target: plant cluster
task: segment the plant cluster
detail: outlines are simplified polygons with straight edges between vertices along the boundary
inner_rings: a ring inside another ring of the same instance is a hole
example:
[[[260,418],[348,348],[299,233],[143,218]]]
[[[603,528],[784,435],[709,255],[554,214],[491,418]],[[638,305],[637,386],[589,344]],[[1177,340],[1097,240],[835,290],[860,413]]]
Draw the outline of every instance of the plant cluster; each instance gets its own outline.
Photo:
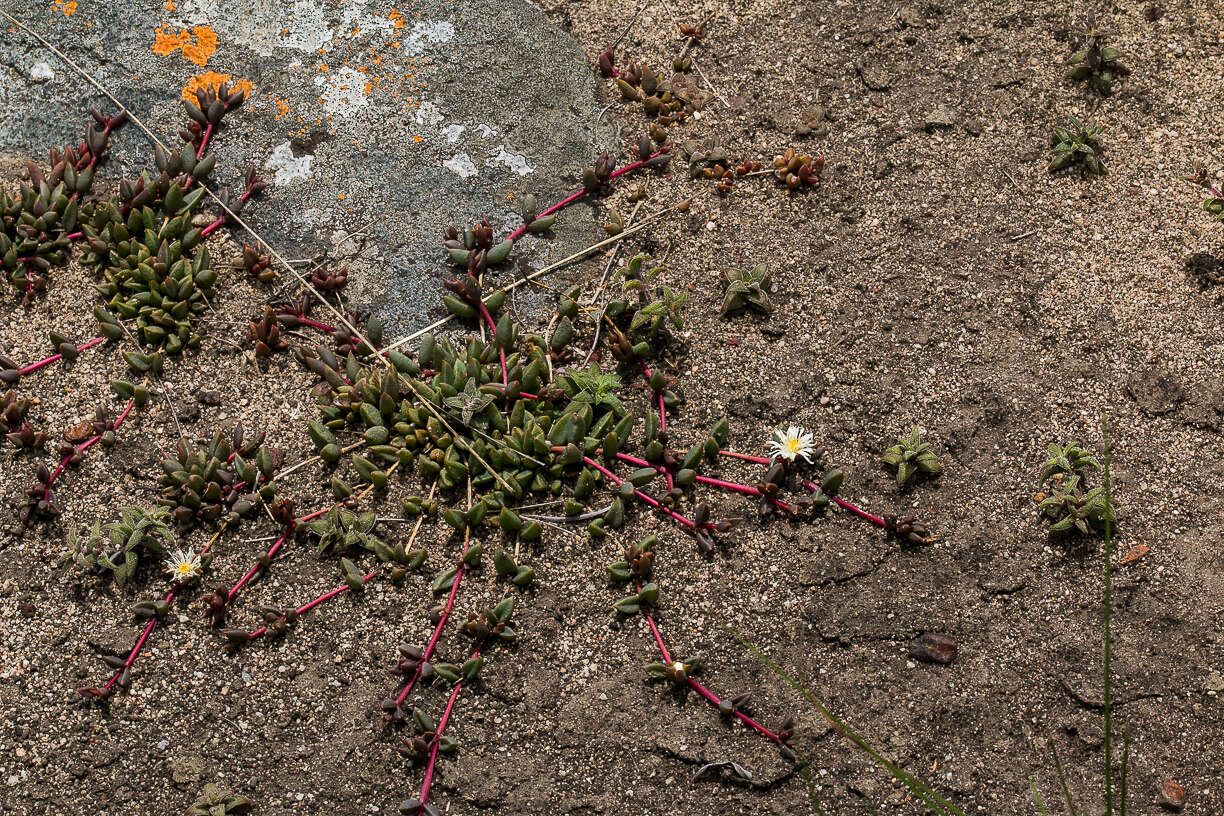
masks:
[[[254,805],[252,801],[243,796],[222,790],[213,783],[207,783],[204,787],[203,792],[187,810],[185,816],[236,816],[250,812]]]
[[[750,308],[764,314],[772,313],[772,306],[768,294],[772,287],[771,277],[764,263],[750,269],[734,269],[720,274],[723,290],[722,316],[726,316],[745,309]]]
[[[700,110],[705,103],[705,97],[700,91],[690,85],[683,72],[678,72],[668,79],[647,65],[631,61],[617,75],[616,84],[626,102],[640,103],[645,114],[656,118],[656,122],[662,127],[683,121],[694,112]]]
[[[174,454],[160,461],[163,473],[157,478],[163,492],[157,503],[165,507],[179,529],[187,530],[201,523],[232,525],[256,507],[258,501],[270,501],[276,493],[276,484],[270,479],[283,460],[282,449],[265,446],[262,432],[248,439],[242,424],[237,424],[229,438],[218,430],[210,441],[193,446],[182,440],[175,447]]]
[[[10,283],[21,292],[23,305],[29,305],[35,293],[45,291],[50,268],[66,263],[72,239],[93,213],[94,205],[83,198],[91,191],[96,166],[105,154],[111,132],[127,121],[127,113],[107,118],[95,109],[90,109],[93,121],[87,125],[82,141],[76,146],[67,145],[60,150],[50,149],[49,166],[45,172],[32,161],[27,163],[28,183],[22,183],[15,197],[0,189],[0,259]]]
[[[117,584],[122,585],[132,578],[140,564],[141,556],[151,555],[160,558],[173,548],[177,541],[168,510],[160,507],[149,509],[133,507],[122,510],[121,521],[104,525],[96,522],[87,536],[79,536],[74,529],[70,534],[68,551],[61,557],[60,566],[71,563],[92,573],[109,573]]]
[[[923,441],[921,431],[918,427],[914,427],[908,437],[900,437],[895,444],[888,448],[881,460],[886,465],[896,471],[898,487],[904,487],[919,475],[931,478],[936,477],[943,471],[935,453],[930,450],[929,444]]]
[[[774,176],[777,181],[784,184],[791,189],[818,185],[825,161],[823,156],[813,158],[811,155],[799,153],[788,147],[785,152],[773,159]]]
[[[1085,172],[1096,175],[1105,175],[1107,170],[1101,158],[1104,150],[1099,140],[1104,131],[1101,126],[1087,125],[1074,116],[1068,116],[1068,127],[1055,126],[1051,138],[1053,157],[1047,168],[1051,173],[1075,165],[1080,166]]]
[[[1075,532],[1085,535],[1095,531],[1102,531],[1115,520],[1113,508],[1104,485],[1090,488],[1086,487],[1087,477],[1093,471],[1098,471],[1102,468],[1096,457],[1073,441],[1063,447],[1052,443],[1048,448],[1048,458],[1041,468],[1039,482],[1045,492],[1037,494],[1038,509],[1050,523],[1049,533],[1060,534]]]
[[[1113,32],[1097,26],[1094,12],[1090,11],[1083,23],[1075,27],[1073,32],[1076,36],[1075,51],[1066,61],[1068,66],[1067,78],[1074,81],[1087,81],[1103,98],[1111,95],[1117,83],[1129,75],[1130,71],[1121,61],[1126,57],[1119,49],[1108,44],[1108,38]]]

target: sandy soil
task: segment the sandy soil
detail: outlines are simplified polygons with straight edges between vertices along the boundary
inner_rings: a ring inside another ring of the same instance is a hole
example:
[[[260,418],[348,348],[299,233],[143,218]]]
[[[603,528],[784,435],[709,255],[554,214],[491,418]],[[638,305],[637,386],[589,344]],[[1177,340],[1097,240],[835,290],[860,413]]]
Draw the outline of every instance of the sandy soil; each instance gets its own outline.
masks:
[[[1224,812],[1222,477],[1223,289],[1186,271],[1191,255],[1221,253],[1221,234],[1182,175],[1220,161],[1221,13],[1208,2],[1116,3],[1101,12],[1136,71],[1120,92],[1104,102],[1061,80],[1069,20],[1051,3],[879,5],[708,2],[676,13],[705,23],[706,39],[691,52],[720,97],[676,133],[766,162],[789,145],[827,157],[820,188],[790,193],[767,176],[739,181],[725,198],[678,163],[667,177],[646,177],[647,212],[693,195],[690,213],[661,219],[624,249],[667,258],[668,280],[690,292],[685,352],[672,361],[688,402],[671,423],[682,445],[726,412],[735,449],[760,453],[775,423],[810,427],[848,472],[844,495],[877,511],[918,512],[939,541],[908,551],[840,511],[810,523],[746,521],[711,559],[699,557],[691,539],[639,512],[619,535],[599,543],[550,529],[532,557],[539,580],[515,616],[523,641],[492,656],[476,689],[461,698],[453,728],[462,748],[442,765],[434,799],[450,814],[798,813],[809,809],[804,782],[767,742],[724,722],[699,699],[646,683],[640,666],[656,653],[642,621],[614,616],[603,568],[626,542],[659,529],[660,625],[676,651],[706,657],[705,682],[721,693],[754,692],[753,711],[771,726],[793,711],[827,813],[919,813],[906,796],[729,636],[726,623],[744,632],[882,749],[971,813],[1034,813],[1026,774],[1054,801],[1053,745],[1081,803],[1100,798],[1100,542],[1069,550],[1048,540],[1032,499],[1046,444],[1077,439],[1098,444],[1103,411],[1112,425],[1120,552],[1142,544],[1151,550],[1116,573],[1114,683],[1118,722],[1130,726],[1134,812],[1154,812],[1163,779],[1185,786],[1188,814]],[[310,375],[283,355],[260,365],[233,345],[268,291],[227,270],[205,324],[205,349],[167,372],[163,399],[65,478],[62,520],[24,530],[7,508],[1,540],[0,801],[15,813],[178,813],[211,781],[255,799],[260,814],[392,812],[421,780],[382,725],[377,702],[396,686],[388,672],[397,642],[428,637],[429,580],[456,551],[440,521],[422,527],[430,568],[397,587],[385,582],[312,611],[289,637],[226,655],[198,618],[198,592],[188,593],[137,664],[131,694],[84,705],[73,689],[105,678],[98,653],[125,653],[139,631],[127,608],[164,586],[151,569],[130,589],[52,567],[68,531],[156,497],[157,458],[182,433],[200,438],[241,419],[298,460],[310,453],[303,422],[314,413]],[[8,293],[0,310],[0,347],[19,362],[44,355],[48,329],[91,337],[92,282],[76,267],[55,271],[50,295],[23,310]],[[111,347],[21,381],[35,424],[58,433],[90,415],[124,365]],[[243,595],[231,618],[252,625],[262,603],[298,604],[337,584],[338,570],[302,539]],[[1071,113],[1106,126],[1108,177],[1047,174],[1049,130]],[[877,460],[884,446],[918,424],[943,459],[945,476],[902,493]],[[719,270],[768,263],[775,282],[773,316],[720,319]],[[546,8],[594,56],[627,26],[631,8],[595,0]],[[617,55],[666,66],[683,45],[663,3],[647,4]],[[209,581],[233,582],[263,550],[276,526],[264,518],[223,539]],[[921,631],[945,632],[960,641],[959,658],[945,667],[912,661],[906,646]],[[325,504],[328,472],[317,466],[300,469],[284,488],[303,508]],[[5,446],[0,489],[19,502],[36,463]],[[692,779],[702,763],[732,759],[754,772],[751,784]],[[605,82],[607,99],[630,145],[645,128],[644,116]],[[501,591],[488,567],[465,586],[462,609],[485,605]],[[795,136],[801,113],[816,102],[828,111],[827,139]],[[583,212],[628,214],[630,182]],[[407,479],[387,490],[383,512],[422,487]],[[719,495],[715,514],[751,516],[752,505]],[[597,281],[607,256],[596,256],[575,277]],[[238,246],[221,234],[213,255],[228,262]],[[724,472],[750,482],[760,475],[747,464]],[[449,632],[441,650],[456,658],[463,642]],[[950,126],[926,124],[939,107],[953,114]],[[439,710],[443,692],[427,690],[423,705]]]

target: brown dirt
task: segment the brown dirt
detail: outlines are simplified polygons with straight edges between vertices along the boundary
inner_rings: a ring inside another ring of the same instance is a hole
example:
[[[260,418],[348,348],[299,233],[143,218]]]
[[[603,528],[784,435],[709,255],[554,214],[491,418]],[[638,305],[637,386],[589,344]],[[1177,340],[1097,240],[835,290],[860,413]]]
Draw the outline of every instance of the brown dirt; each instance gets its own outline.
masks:
[[[918,812],[905,795],[731,638],[725,623],[742,630],[877,745],[971,813],[1034,813],[1025,775],[1056,801],[1049,747],[1057,745],[1080,803],[1100,811],[1100,546],[1068,552],[1048,541],[1032,505],[1036,471],[1049,441],[1098,440],[1101,412],[1110,412],[1121,551],[1143,543],[1151,553],[1116,571],[1114,684],[1118,723],[1130,725],[1134,812],[1153,812],[1161,780],[1172,777],[1188,790],[1187,814],[1224,812],[1222,499],[1224,327],[1219,286],[1186,269],[1190,255],[1221,253],[1219,227],[1197,208],[1199,195],[1178,177],[1219,157],[1222,15],[1207,2],[1168,2],[1151,22],[1147,3],[1115,3],[1105,16],[1136,72],[1120,93],[1100,103],[1060,80],[1068,20],[1052,3],[918,4],[912,8],[707,2],[685,17],[705,19],[708,38],[693,54],[724,97],[682,132],[764,160],[792,144],[829,158],[820,189],[790,194],[766,177],[739,183],[726,199],[680,171],[644,182],[657,203],[697,196],[690,215],[664,221],[630,246],[668,258],[669,278],[691,292],[686,356],[674,362],[688,403],[672,424],[682,445],[726,411],[736,450],[758,451],[777,422],[811,427],[848,472],[844,494],[872,509],[919,512],[940,541],[906,552],[839,511],[812,523],[746,521],[711,560],[698,557],[691,539],[664,525],[658,566],[664,634],[678,653],[701,653],[711,665],[703,679],[718,692],[754,691],[754,711],[770,726],[792,711],[827,813]],[[131,590],[51,568],[68,530],[153,498],[157,456],[179,435],[165,402],[156,402],[120,434],[119,444],[66,475],[63,521],[22,531],[8,510],[0,550],[0,769],[0,802],[17,813],[178,813],[209,780],[256,799],[259,813],[391,813],[421,779],[381,729],[377,703],[395,684],[385,670],[400,639],[427,636],[428,580],[455,548],[439,523],[423,527],[430,568],[398,588],[383,582],[312,611],[289,637],[226,655],[198,620],[198,593],[190,593],[138,663],[131,694],[84,706],[72,689],[104,678],[96,653],[125,651],[138,631],[126,609],[161,585],[150,569]],[[452,813],[807,813],[804,783],[766,742],[724,723],[702,702],[644,682],[641,665],[655,649],[640,619],[617,619],[601,572],[619,546],[660,525],[642,513],[618,537],[599,544],[551,530],[533,555],[539,581],[516,615],[522,643],[492,656],[475,690],[460,697],[454,729],[462,749],[441,767],[436,800]],[[283,356],[260,366],[229,344],[267,293],[226,272],[200,355],[170,369],[165,383],[184,433],[201,437],[240,418],[301,458],[312,404],[307,374]],[[90,333],[91,283],[76,269],[56,271],[51,296],[24,310],[5,299],[0,344],[18,361],[42,356],[51,327],[82,337]],[[23,381],[37,425],[62,430],[90,414],[122,363],[111,348]],[[338,571],[301,541],[244,595],[233,619],[250,624],[262,603],[299,603],[336,584]],[[1106,126],[1108,177],[1089,180],[1044,172],[1048,132],[1069,113]],[[890,439],[917,424],[926,429],[947,470],[940,481],[900,493],[876,459]],[[766,262],[777,281],[772,318],[718,318],[718,270]],[[630,10],[597,0],[549,7],[593,54],[624,30]],[[629,56],[665,65],[680,47],[663,5],[650,3],[621,48]],[[245,540],[274,531],[265,518],[224,539],[211,580],[233,581],[267,544]],[[956,636],[961,654],[947,667],[911,662],[907,642],[926,629]],[[284,490],[306,508],[326,502],[324,470],[304,468]],[[792,135],[802,109],[816,100],[829,111],[831,136],[809,143]],[[753,784],[692,780],[700,764],[730,758],[753,770]],[[35,464],[4,451],[3,496],[19,499]],[[460,610],[485,604],[501,590],[487,569],[464,587]],[[644,125],[609,85],[608,97],[634,141]],[[957,125],[928,132],[923,122],[941,104],[957,113]],[[719,495],[715,514],[752,514],[750,505]],[[595,209],[628,212],[626,184]],[[408,481],[388,490],[384,510],[420,487]],[[213,254],[224,263],[237,249],[221,236]],[[201,404],[201,389],[220,390],[221,406]],[[458,657],[459,638],[447,636],[442,654]],[[751,481],[752,467],[727,467],[726,473]],[[441,691],[429,689],[424,704],[439,710]],[[598,257],[582,273],[594,280],[604,264]]]

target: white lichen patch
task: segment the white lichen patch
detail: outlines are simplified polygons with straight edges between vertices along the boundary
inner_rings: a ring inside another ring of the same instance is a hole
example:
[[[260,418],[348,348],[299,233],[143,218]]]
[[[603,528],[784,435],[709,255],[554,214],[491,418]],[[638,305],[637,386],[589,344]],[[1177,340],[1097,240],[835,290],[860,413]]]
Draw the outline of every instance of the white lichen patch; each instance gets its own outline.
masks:
[[[415,112],[415,119],[418,126],[427,129],[437,129],[444,118],[435,102],[429,101],[422,101],[420,105]]]
[[[34,62],[29,71],[30,78],[36,81],[42,81],[54,79],[54,72],[50,65],[44,61]]]
[[[451,124],[441,130],[448,143],[454,143],[458,141],[465,129],[465,126],[457,124]]]
[[[533,173],[534,169],[527,162],[525,156],[507,151],[504,145],[499,144],[496,149],[498,152],[490,159],[489,164],[499,163],[518,175],[523,176]]]
[[[403,52],[407,57],[416,56],[424,52],[428,45],[448,42],[454,37],[455,29],[451,23],[444,21],[421,21],[416,23],[408,36],[404,38],[403,47]]]
[[[369,97],[366,89],[368,81],[364,74],[350,67],[346,66],[339,69],[315,77],[315,82],[324,88],[321,94],[323,108],[326,113],[335,116],[346,117],[369,104]]]
[[[480,131],[482,137],[487,138],[495,135],[499,132],[494,128],[486,124],[479,124],[475,127]]]
[[[273,152],[265,162],[265,167],[275,174],[272,181],[275,186],[285,186],[291,183],[309,179],[313,157],[309,153],[296,158],[293,154],[290,143],[286,141],[274,147]]]
[[[460,153],[443,162],[443,166],[455,173],[462,178],[466,179],[477,174],[477,169],[470,156],[466,153]]]

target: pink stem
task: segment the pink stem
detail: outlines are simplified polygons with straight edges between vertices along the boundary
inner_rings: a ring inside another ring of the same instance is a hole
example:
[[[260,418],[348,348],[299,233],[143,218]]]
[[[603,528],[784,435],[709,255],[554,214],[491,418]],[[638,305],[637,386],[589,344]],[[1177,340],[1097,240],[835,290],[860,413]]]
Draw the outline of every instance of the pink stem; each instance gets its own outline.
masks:
[[[754,496],[759,498],[763,496],[758,488],[748,485],[698,475],[695,477],[698,482],[728,490]],[[664,466],[652,464],[644,460],[625,454],[618,453],[616,457],[623,461],[640,466],[653,467],[661,473],[669,473]],[[788,512],[794,512],[795,508],[789,504],[771,497],[765,497],[774,505]],[[712,525],[705,525],[712,530]]]
[[[760,464],[771,464],[771,460],[767,458],[724,450],[720,450],[719,455],[731,458],[735,458]]]
[[[69,463],[74,455],[81,453],[91,447],[103,437],[101,433],[74,447],[74,453],[64,457],[56,468],[51,474],[46,486],[44,497],[49,494],[51,487]],[[134,397],[129,402],[115,422],[114,429],[117,430],[135,405]]]
[[[228,214],[223,214],[214,221],[201,230],[201,237],[206,237],[214,231],[225,224],[228,218]],[[239,205],[248,200],[251,194],[249,189],[239,197]]]
[[[227,604],[253,576],[259,572],[262,567],[260,563],[257,562],[240,578],[228,592],[226,600]],[[281,535],[268,550],[264,557],[271,559],[277,553],[294,529],[294,525],[289,525]]]
[[[521,398],[531,400],[535,400],[539,399],[539,395],[531,393],[525,392],[519,392],[518,397]],[[490,383],[491,386],[505,388],[505,386],[499,386],[495,383]]]
[[[769,740],[781,744],[782,740],[778,735],[737,710],[733,712],[734,716]],[[665,662],[670,663],[674,662],[662,638],[654,619],[644,607],[642,613],[652,632]],[[686,677],[688,685],[716,708],[721,704],[722,700],[706,687],[691,677]]]
[[[663,394],[661,390],[658,394],[658,399],[660,419],[660,430],[666,431],[666,412]],[[644,361],[640,365],[648,382],[652,375],[650,368],[649,368]]]
[[[61,359],[63,355],[58,353],[47,358],[31,364],[19,370],[19,374],[23,376],[38,370],[55,362]],[[78,353],[83,352],[105,341],[105,336],[98,336],[77,347]]]
[[[481,300],[477,299],[477,304],[481,314],[488,324],[496,342],[496,324],[486,306]],[[503,385],[508,386],[508,380],[505,351],[499,347],[499,356],[503,378]]]
[[[103,688],[104,693],[109,694],[123,672],[130,668],[134,663],[151,633],[158,623],[158,617],[153,617],[149,621],[125,661],[123,667],[115,671]],[[167,603],[172,602],[180,585],[175,584],[162,600]]]
[[[697,529],[696,524],[686,517],[667,508],[657,500],[642,491],[634,489],[635,495],[640,499],[689,529]],[[619,486],[624,481],[609,470],[593,460],[589,457],[584,456],[583,461],[601,473]]]
[[[84,237],[84,233],[80,231],[64,236],[69,240],[77,240]]]
[[[411,677],[396,697],[397,705],[402,704],[419,678],[424,664],[430,660],[441,633],[452,611],[457,592],[465,569],[465,563],[462,556],[466,554],[469,544],[465,543],[463,553],[442,614],[429,640],[421,661]]]
[[[554,213],[587,195],[589,191],[584,188],[572,194],[538,214],[537,219]],[[650,160],[666,152],[671,148],[667,146],[650,155],[647,159],[639,160],[611,173],[609,177],[609,181],[622,175],[636,170],[642,167]],[[509,235],[509,240],[515,241],[528,231],[529,224],[525,223]]]
[[[353,588],[347,584],[347,583],[339,587],[330,591],[299,607],[295,610],[295,614],[299,616],[319,605]],[[249,641],[257,638],[265,634],[267,630],[267,626],[262,626],[248,633],[247,637]],[[363,583],[368,581],[377,574],[375,570],[362,576]]]
[[[426,802],[430,791],[441,739],[443,735],[456,701],[463,685],[463,681],[459,680],[454,686],[443,714],[439,722],[427,765],[425,770],[418,800],[423,806]],[[481,651],[481,646],[477,646],[471,657],[478,657]]]
[[[214,127],[213,123],[209,123],[206,128],[201,141],[201,144],[197,152],[197,160],[202,158],[207,144],[212,134]]]

